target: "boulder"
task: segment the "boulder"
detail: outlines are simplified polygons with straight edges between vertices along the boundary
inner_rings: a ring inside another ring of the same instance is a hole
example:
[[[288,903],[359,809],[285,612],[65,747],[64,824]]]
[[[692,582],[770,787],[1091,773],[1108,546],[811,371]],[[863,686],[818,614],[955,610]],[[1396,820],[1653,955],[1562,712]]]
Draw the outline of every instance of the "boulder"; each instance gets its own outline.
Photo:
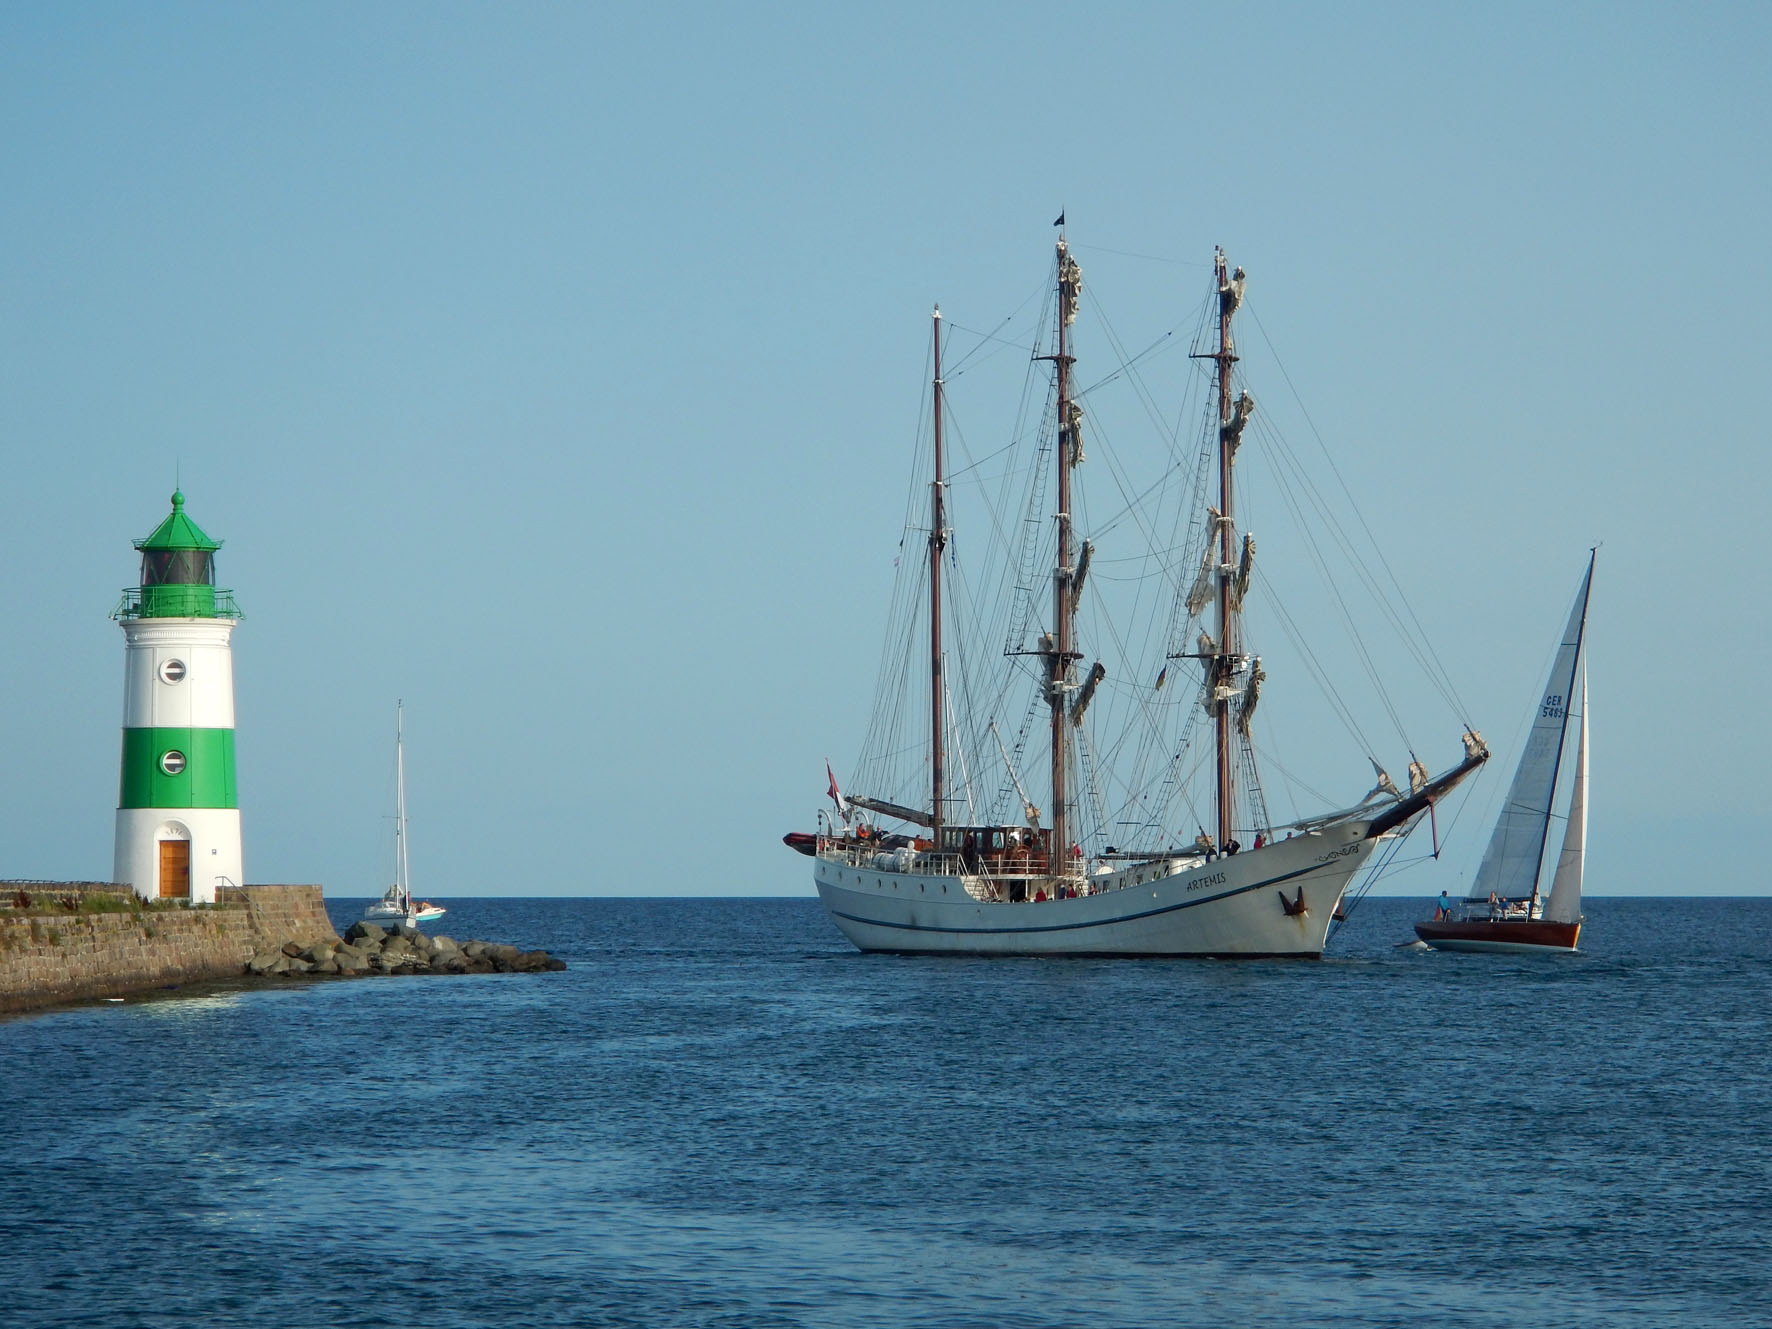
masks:
[[[336,975],[340,972],[340,966],[331,955],[327,954],[322,958],[312,962],[312,973]]]
[[[292,959],[300,956],[303,949],[300,944],[294,941],[286,941],[281,948],[281,952]]]
[[[529,973],[545,971],[550,957],[545,951],[536,950],[520,952],[513,962],[514,968],[519,972]]]
[[[333,954],[333,948],[330,943],[323,941],[317,941],[300,952],[301,957],[316,965],[320,965],[331,961]]]
[[[359,920],[347,930],[345,937],[346,941],[357,942],[370,941],[379,944],[387,935],[387,931],[378,925]]]
[[[352,948],[348,950],[342,947],[333,959],[339,973],[350,974],[362,974],[368,972],[371,966],[371,959]]]
[[[247,963],[246,967],[247,971],[254,974],[263,975],[273,970],[277,964],[285,958],[280,950],[256,953]]]

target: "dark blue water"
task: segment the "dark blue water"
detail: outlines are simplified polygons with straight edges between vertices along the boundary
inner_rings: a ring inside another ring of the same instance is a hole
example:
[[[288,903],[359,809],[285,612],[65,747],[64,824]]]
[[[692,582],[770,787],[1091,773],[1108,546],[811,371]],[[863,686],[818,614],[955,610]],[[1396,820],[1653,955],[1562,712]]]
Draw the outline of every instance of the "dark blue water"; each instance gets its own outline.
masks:
[[[0,1179],[0,1324],[26,1326],[976,1326],[1158,1325],[1765,1326],[1772,1315],[1772,900],[1590,900],[1582,956],[1517,958],[1398,952],[1418,902],[1368,900],[1322,963],[948,960],[860,956],[839,939],[814,900],[455,900],[442,931],[552,949],[573,966],[559,974],[365,980],[191,994],[0,1022],[6,1161]]]

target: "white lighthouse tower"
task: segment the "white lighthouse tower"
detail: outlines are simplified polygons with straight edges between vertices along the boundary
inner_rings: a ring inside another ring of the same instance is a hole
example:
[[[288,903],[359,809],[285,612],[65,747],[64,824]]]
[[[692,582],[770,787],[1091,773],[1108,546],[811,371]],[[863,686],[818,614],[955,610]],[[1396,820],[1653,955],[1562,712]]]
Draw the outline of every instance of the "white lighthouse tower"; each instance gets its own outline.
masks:
[[[152,534],[134,545],[142,553],[139,587],[129,588],[115,613],[126,637],[125,690],[120,789],[115,842],[114,881],[130,884],[139,896],[214,903],[218,888],[243,882],[241,829],[236,792],[233,682],[230,637],[240,615],[231,592],[214,587],[213,553],[220,548],[183,511],[184,495],[174,492],[171,512]]]

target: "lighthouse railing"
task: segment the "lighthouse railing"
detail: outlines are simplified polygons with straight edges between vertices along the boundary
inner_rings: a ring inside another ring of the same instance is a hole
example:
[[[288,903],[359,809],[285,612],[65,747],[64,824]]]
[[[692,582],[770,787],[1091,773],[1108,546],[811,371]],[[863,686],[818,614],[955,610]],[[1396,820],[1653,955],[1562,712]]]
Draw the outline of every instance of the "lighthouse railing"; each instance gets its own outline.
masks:
[[[218,589],[203,585],[157,585],[148,587],[124,588],[120,602],[109,616],[116,620],[189,617],[238,619],[244,617],[230,589]]]

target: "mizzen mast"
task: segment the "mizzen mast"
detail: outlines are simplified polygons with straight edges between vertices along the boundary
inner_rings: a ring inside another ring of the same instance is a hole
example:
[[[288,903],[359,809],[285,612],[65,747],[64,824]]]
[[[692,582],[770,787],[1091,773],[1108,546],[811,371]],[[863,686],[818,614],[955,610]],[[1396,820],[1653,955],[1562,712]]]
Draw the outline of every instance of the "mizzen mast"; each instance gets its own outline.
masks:
[[[1077,449],[1078,414],[1071,404],[1070,370],[1074,360],[1069,350],[1068,329],[1076,319],[1082,281],[1080,267],[1070,255],[1062,232],[1057,242],[1058,320],[1055,366],[1057,418],[1056,553],[1054,573],[1054,628],[1048,651],[1048,697],[1051,714],[1051,787],[1052,825],[1048,869],[1054,877],[1063,875],[1068,866],[1071,838],[1067,802],[1067,777],[1070,745],[1066,714],[1072,663],[1081,656],[1074,650],[1074,617],[1071,503],[1071,473]]]

